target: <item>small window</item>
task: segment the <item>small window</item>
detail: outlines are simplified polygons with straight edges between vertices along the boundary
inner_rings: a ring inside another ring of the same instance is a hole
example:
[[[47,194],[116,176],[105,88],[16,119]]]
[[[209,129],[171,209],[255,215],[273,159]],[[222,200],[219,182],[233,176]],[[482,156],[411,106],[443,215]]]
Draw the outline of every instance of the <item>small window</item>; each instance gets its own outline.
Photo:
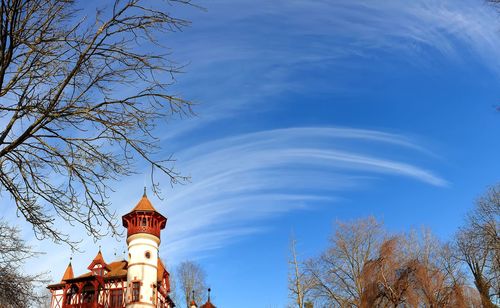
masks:
[[[145,257],[148,259],[152,258],[151,257],[151,255],[150,251],[146,251],[145,253]]]
[[[132,285],[132,302],[137,302],[139,301],[140,291],[140,282],[133,282]]]
[[[147,220],[148,219],[144,218],[142,220],[142,226],[147,226]]]
[[[70,289],[66,295],[66,304],[69,305],[72,303],[73,294],[75,293],[74,289],[72,289],[74,288]]]
[[[121,289],[113,289],[111,290],[110,301],[110,307],[113,308],[119,308],[123,307],[123,290]]]

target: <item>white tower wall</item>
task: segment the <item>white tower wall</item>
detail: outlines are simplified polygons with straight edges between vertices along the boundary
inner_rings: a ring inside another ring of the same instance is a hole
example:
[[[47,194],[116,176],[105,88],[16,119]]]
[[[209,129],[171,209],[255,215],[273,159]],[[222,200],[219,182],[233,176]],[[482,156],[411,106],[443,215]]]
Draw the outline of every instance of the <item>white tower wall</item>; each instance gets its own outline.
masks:
[[[131,235],[127,239],[129,256],[128,261],[127,279],[126,308],[149,308],[156,305],[157,266],[158,264],[158,248],[161,240],[155,236],[145,233],[139,233]],[[140,289],[139,302],[132,302],[132,284],[135,280],[141,283]],[[146,257],[146,252],[149,252],[150,258]]]

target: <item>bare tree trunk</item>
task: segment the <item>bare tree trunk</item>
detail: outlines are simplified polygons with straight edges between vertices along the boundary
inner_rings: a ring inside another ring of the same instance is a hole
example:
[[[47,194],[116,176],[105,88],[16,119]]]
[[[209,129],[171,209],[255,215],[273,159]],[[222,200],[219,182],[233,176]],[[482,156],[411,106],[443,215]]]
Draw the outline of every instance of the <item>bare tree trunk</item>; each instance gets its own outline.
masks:
[[[289,264],[292,268],[292,272],[288,274],[289,293],[289,297],[293,299],[297,305],[298,308],[304,308],[304,298],[303,283],[300,279],[304,276],[300,274],[299,264],[297,260],[296,249],[296,240],[292,236],[290,243],[290,248],[291,260],[289,260]]]
[[[490,296],[490,287],[484,279],[483,277],[479,276],[474,276],[475,284],[478,291],[480,295],[482,307],[485,308],[497,308],[497,306],[491,301]]]
[[[456,241],[457,253],[457,258],[467,265],[474,279],[475,286],[480,294],[483,307],[488,308],[496,307],[495,302],[500,299],[500,239],[498,233],[500,222],[500,184],[491,187],[477,200],[474,208],[468,215],[466,225],[461,228],[457,235]]]

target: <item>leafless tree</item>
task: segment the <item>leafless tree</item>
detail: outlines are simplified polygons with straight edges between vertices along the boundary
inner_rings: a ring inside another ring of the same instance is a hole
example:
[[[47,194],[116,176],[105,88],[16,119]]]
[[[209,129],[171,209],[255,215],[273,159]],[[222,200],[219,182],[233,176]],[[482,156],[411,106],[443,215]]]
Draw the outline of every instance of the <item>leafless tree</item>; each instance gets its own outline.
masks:
[[[407,234],[399,234],[388,236],[380,224],[373,217],[348,223],[339,223],[335,233],[330,240],[330,246],[319,257],[308,260],[305,273],[309,276],[302,280],[312,282],[308,299],[322,307],[428,307],[432,308],[445,307],[480,307],[479,295],[466,286],[465,277],[461,270],[461,265],[454,256],[452,245],[443,244],[433,236],[428,229],[421,232],[412,231]]]
[[[481,297],[482,304],[484,308],[496,307],[500,300],[500,239],[498,235],[500,226],[500,185],[498,184],[488,189],[486,193],[477,200],[475,208],[470,213],[467,218],[466,225],[461,228],[457,235],[457,257],[466,264],[472,275],[476,287]]]
[[[151,1],[133,0],[97,1],[98,7],[92,10],[87,3],[70,0],[5,0],[0,3],[0,190],[3,198],[10,196],[17,206],[17,212],[31,224],[38,238],[51,238],[56,241],[74,243],[71,238],[57,227],[58,219],[83,225],[91,236],[98,237],[109,232],[116,234],[116,219],[106,200],[113,181],[136,171],[135,163],[139,159],[151,165],[151,179],[155,193],[159,191],[153,171],[158,170],[169,177],[172,183],[187,180],[174,170],[172,157],[161,159],[155,158],[159,144],[155,127],[159,119],[191,113],[191,103],[169,93],[168,89],[178,68],[169,60],[167,50],[162,44],[166,34],[187,25],[187,21],[175,17],[167,12],[174,2],[188,4],[190,0]]]
[[[424,228],[421,233],[413,230],[407,235],[401,238],[401,244],[403,247],[403,254],[407,262],[411,262],[413,267],[411,286],[415,293],[417,302],[427,307],[468,307],[465,298],[462,293],[465,286],[465,279],[458,262],[453,257],[450,245],[441,243],[429,230]]]
[[[335,233],[330,240],[330,247],[318,258],[314,258],[307,261],[307,272],[311,277],[313,284],[312,293],[316,302],[323,306],[346,307],[359,307],[361,302],[361,297],[363,290],[362,272],[365,265],[368,261],[375,258],[380,244],[383,238],[383,232],[381,224],[372,217],[347,223],[338,222]]]
[[[38,305],[34,307],[38,308],[51,308],[51,303],[52,295],[50,291],[45,287],[47,286],[42,286],[41,290],[38,291],[37,296],[40,298],[39,303],[36,304]]]
[[[44,298],[36,292],[36,287],[44,284],[46,281],[44,274],[33,275],[24,273],[21,268],[22,264],[28,259],[38,255],[25,242],[21,237],[17,228],[10,226],[5,221],[0,221],[0,292],[0,307],[11,308],[21,308],[30,307],[41,304]]]
[[[363,281],[363,291],[359,307],[396,307],[408,303],[412,307],[416,306],[415,294],[411,290],[411,276],[414,269],[414,265],[404,259],[402,254],[396,250],[400,249],[398,237],[394,237],[383,242],[380,248],[379,256],[377,258],[367,261],[364,266],[362,275]]]
[[[290,252],[289,267],[288,282],[289,298],[294,302],[293,306],[300,308],[305,308],[307,300],[307,293],[311,290],[312,286],[312,282],[310,276],[306,274],[304,267],[301,261],[297,259],[296,244],[296,239],[292,236],[290,243]]]
[[[206,274],[203,268],[199,264],[192,261],[184,261],[178,266],[177,271],[177,278],[179,282],[179,286],[186,303],[186,307],[190,307],[190,303],[194,292],[194,299],[199,305],[202,301],[206,292],[207,287],[206,280]]]
[[[178,273],[171,272],[170,275],[170,281],[169,279],[170,287],[170,291],[169,296],[174,303],[178,303],[180,302],[179,298],[178,283],[176,278],[176,274]],[[169,267],[167,266],[167,268],[171,268]]]
[[[452,308],[481,307],[477,294],[470,293],[465,285],[465,281],[461,273],[460,268],[450,253],[448,246],[440,244],[428,231],[417,237],[415,231],[406,236],[396,236],[386,240],[381,246],[379,254],[377,258],[366,263],[363,273],[364,290],[361,307],[427,307],[431,308],[446,307]]]

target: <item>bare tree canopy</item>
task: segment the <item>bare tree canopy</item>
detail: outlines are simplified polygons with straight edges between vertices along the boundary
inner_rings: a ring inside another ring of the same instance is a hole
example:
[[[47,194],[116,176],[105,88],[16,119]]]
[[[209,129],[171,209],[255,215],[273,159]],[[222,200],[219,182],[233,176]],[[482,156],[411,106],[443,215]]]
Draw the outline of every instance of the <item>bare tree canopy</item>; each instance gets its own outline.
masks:
[[[428,231],[388,236],[381,224],[371,217],[346,223],[338,223],[335,234],[331,238],[329,247],[319,256],[306,261],[301,281],[308,281],[308,293],[302,293],[301,302],[311,302],[322,307],[465,307],[481,307],[478,294],[468,287],[459,263],[453,255],[452,247],[441,243]]]
[[[393,237],[384,241],[380,247],[378,257],[366,263],[362,273],[363,289],[363,294],[360,307],[451,307],[455,308],[480,307],[478,297],[470,294],[458,266],[450,262],[445,247],[441,245],[427,232],[420,238],[400,236]]]
[[[179,283],[179,287],[183,296],[185,301],[186,307],[190,307],[190,303],[194,293],[194,299],[199,306],[203,299],[206,292],[206,274],[203,268],[199,264],[192,261],[184,261],[178,266],[177,271],[177,278]]]
[[[475,208],[468,215],[466,224],[460,230],[457,235],[457,257],[466,264],[470,271],[477,289],[481,296],[482,306],[488,308],[497,306],[494,304],[500,304],[500,239],[499,235],[500,221],[500,184],[491,187],[477,200]]]
[[[178,70],[167,58],[166,48],[159,43],[160,34],[177,30],[187,25],[187,21],[173,17],[166,11],[173,2],[188,4],[190,0],[164,1],[126,0],[106,1],[88,15],[89,7],[79,11],[77,2],[70,0],[5,0],[0,3],[0,188],[1,198],[11,197],[17,207],[17,212],[31,224],[38,238],[47,238],[72,244],[72,239],[56,227],[57,219],[83,225],[91,236],[98,238],[109,232],[116,234],[114,214],[106,200],[112,181],[135,172],[137,158],[151,165],[151,180],[156,194],[159,188],[152,172],[158,170],[169,177],[172,183],[187,180],[174,170],[172,158],[156,159],[158,143],[154,130],[158,119],[191,113],[191,103],[169,93],[167,88],[174,81],[173,76]]]
[[[364,265],[371,259],[375,257],[383,235],[382,225],[372,217],[367,218],[345,223],[337,221],[335,234],[331,237],[329,247],[317,258],[312,258],[306,262],[306,268],[313,285],[311,295],[315,302],[321,305],[337,307],[359,307],[363,290],[362,288],[361,275]]]
[[[46,282],[42,274],[36,275],[31,275],[23,273],[20,266],[28,259],[37,255],[23,240],[20,236],[18,229],[10,226],[0,220],[0,290],[0,299],[1,307],[11,308],[19,308],[30,307],[42,303],[45,295],[37,294],[35,290],[37,286]]]

